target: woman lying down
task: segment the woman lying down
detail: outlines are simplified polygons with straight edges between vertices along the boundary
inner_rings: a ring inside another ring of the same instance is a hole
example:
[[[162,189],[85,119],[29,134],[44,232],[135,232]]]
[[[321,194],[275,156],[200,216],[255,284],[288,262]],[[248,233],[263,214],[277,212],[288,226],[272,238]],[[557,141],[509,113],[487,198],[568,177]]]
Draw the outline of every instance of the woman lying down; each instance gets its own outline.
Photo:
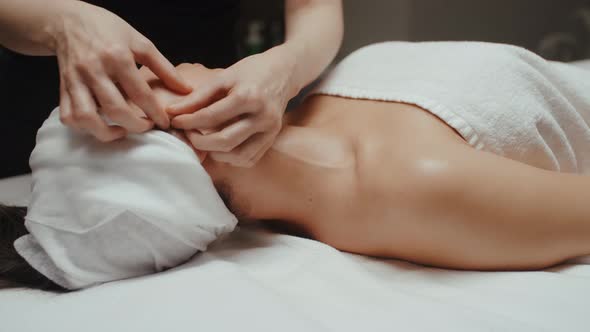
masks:
[[[190,132],[178,137],[157,130],[107,145],[64,128],[55,111],[39,131],[37,146],[31,157],[34,185],[30,209],[2,208],[2,248],[1,278],[38,289],[57,286],[74,290],[109,281],[153,273],[182,263],[222,234],[230,232],[239,221],[260,220],[298,230],[339,250],[373,256],[396,258],[444,268],[484,270],[524,270],[544,268],[590,252],[590,176],[584,174],[590,171],[590,73],[564,64],[548,62],[518,47],[475,43],[384,43],[363,48],[342,61],[305,103],[284,117],[284,129],[268,153],[253,168],[236,168],[222,162],[224,154],[198,156],[184,141],[190,140],[195,149],[215,145],[231,150],[235,142],[224,140],[224,131],[241,131],[236,125],[214,134]],[[207,83],[214,71],[197,65],[181,65],[179,69],[197,89]],[[182,99],[150,80],[163,104]],[[183,129],[179,118],[172,124]]]

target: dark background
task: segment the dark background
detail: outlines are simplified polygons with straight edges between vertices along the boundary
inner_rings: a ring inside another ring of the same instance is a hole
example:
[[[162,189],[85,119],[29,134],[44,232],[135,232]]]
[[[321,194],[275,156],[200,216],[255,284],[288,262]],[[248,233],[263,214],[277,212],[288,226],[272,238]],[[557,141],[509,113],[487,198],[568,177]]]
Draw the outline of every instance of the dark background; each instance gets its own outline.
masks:
[[[363,45],[385,40],[475,40],[510,43],[524,46],[548,58],[566,61],[590,57],[590,0],[447,0],[443,1],[423,0],[344,0],[345,8],[346,35],[339,59]],[[162,52],[175,64],[183,62],[199,62],[211,67],[225,67],[249,53],[244,41],[248,33],[252,21],[262,22],[266,39],[265,48],[277,43],[277,27],[283,28],[283,0],[218,0],[214,1],[194,0],[147,0],[142,2],[117,0],[96,0],[90,2],[105,6],[124,18],[154,42]],[[0,88],[2,99],[2,109],[0,119],[0,178],[29,172],[28,157],[34,145],[36,131],[52,109],[58,104],[58,80],[56,60],[50,57],[25,57],[0,48]]]

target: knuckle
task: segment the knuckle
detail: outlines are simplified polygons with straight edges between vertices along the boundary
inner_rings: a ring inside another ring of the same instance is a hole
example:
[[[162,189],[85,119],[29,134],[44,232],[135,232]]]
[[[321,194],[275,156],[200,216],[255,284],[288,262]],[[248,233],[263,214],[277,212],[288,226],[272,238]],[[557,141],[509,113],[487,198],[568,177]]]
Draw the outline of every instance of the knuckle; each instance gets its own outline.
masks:
[[[120,119],[120,115],[123,113],[123,109],[120,107],[116,105],[110,105],[106,104],[108,105],[103,106],[101,112],[110,117],[113,120],[118,120]]]
[[[247,98],[247,102],[253,103],[258,105],[261,104],[262,98],[262,92],[259,88],[255,87],[252,87],[248,89]]]
[[[245,103],[249,103],[258,102],[260,99],[260,94],[258,89],[253,87],[249,87],[251,88],[246,88],[238,89],[235,94],[239,101]]]
[[[216,126],[218,117],[217,116],[214,112],[209,109],[204,109],[199,112],[200,117],[201,117],[199,122],[206,126]]]
[[[90,54],[84,58],[84,60],[89,66],[96,67],[100,66],[102,63],[101,59],[98,54]]]
[[[126,48],[120,45],[111,45],[103,50],[101,54],[102,59],[108,61],[116,61],[126,59],[129,54]]]
[[[155,48],[155,46],[153,42],[146,38],[140,38],[137,42],[136,47],[138,52],[143,53],[148,53],[152,52]]]
[[[79,111],[72,112],[72,117],[76,123],[91,123],[94,117],[95,114],[96,113],[90,110],[77,110]]]
[[[61,123],[67,126],[73,126],[74,122],[74,121],[72,117],[70,114],[60,114],[60,119]]]
[[[234,89],[234,82],[232,79],[221,76],[217,78],[212,80],[213,81],[213,85],[219,90],[224,92],[228,94],[233,94],[232,90]],[[237,93],[238,97],[238,101],[244,100],[243,99],[243,95],[242,91]]]
[[[184,62],[176,66],[176,69],[181,70],[189,70],[194,67],[198,67],[200,65],[198,64],[192,64]]]
[[[92,116],[90,112],[86,111],[80,111],[76,112],[73,112],[72,115],[73,120],[78,123],[88,122],[91,118]]]
[[[85,60],[81,60],[83,61],[79,61],[74,64],[73,67],[74,68],[76,72],[86,73],[88,71],[89,67],[88,62]]]
[[[230,152],[233,150],[234,146],[233,138],[229,135],[225,133],[221,132],[220,135],[218,142],[219,142],[219,149],[223,152]]]
[[[240,89],[235,92],[234,95],[238,102],[242,103],[245,102],[248,98],[249,97],[248,94],[246,90]]]
[[[92,86],[98,82],[100,76],[101,76],[99,72],[95,67],[87,66],[86,67],[80,66],[80,68],[77,68],[79,74],[78,78],[73,78],[69,85],[72,87],[76,86],[76,84],[82,84],[88,86]],[[75,81],[78,80],[78,82]]]
[[[189,63],[184,63],[180,65],[185,65],[185,64],[188,66],[186,67],[195,68],[206,68],[203,64],[199,63],[195,63],[193,64]]]
[[[114,120],[114,118],[112,118],[118,114],[115,112],[114,111],[115,108],[111,105],[105,103],[101,103],[101,105],[98,110],[99,112],[100,113],[109,116],[109,118],[110,118]]]
[[[70,90],[75,86],[75,82],[78,81],[73,77],[75,76],[71,70],[67,70],[66,72],[65,70],[62,76],[62,84],[64,84],[64,88],[69,91]]]

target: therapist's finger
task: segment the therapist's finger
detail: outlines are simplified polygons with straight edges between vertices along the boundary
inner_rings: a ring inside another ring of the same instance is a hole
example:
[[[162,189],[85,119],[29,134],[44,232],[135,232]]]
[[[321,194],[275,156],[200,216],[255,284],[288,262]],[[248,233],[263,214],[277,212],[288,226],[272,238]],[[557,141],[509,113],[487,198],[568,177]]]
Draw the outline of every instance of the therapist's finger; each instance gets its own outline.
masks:
[[[60,121],[65,125],[70,127],[74,125],[72,114],[72,109],[70,97],[68,92],[65,87],[65,83],[60,83]],[[63,78],[59,81],[63,82]]]
[[[214,132],[208,135],[204,135],[197,131],[191,131],[187,132],[187,136],[195,149],[211,152],[229,152],[244,142],[251,136],[255,134],[259,131],[259,125],[254,119],[248,118],[232,124],[218,132]]]
[[[233,119],[247,112],[243,105],[240,99],[232,95],[230,95],[222,99],[193,113],[180,115],[176,117],[172,120],[172,125],[177,128],[188,130],[216,128]]]
[[[96,98],[101,107],[100,111],[110,119],[123,127],[128,131],[134,133],[140,133],[148,130],[152,128],[151,122],[136,115],[119,90],[111,77],[107,76],[109,73],[104,71],[102,66],[92,66],[80,71],[80,74]],[[114,67],[114,72],[121,69]],[[110,66],[116,66],[111,63]]]
[[[182,114],[193,113],[200,109],[209,105],[221,99],[227,95],[227,93],[231,88],[230,82],[222,79],[216,79],[195,91],[181,100],[181,101],[167,107],[166,112],[171,115],[178,115]]]
[[[126,135],[126,130],[118,126],[110,126],[98,115],[96,105],[87,87],[80,85],[75,85],[68,90],[70,94],[72,106],[72,116],[76,127],[87,131],[99,140],[105,142],[113,141],[121,138]]]
[[[131,59],[129,61],[120,65],[117,74],[118,82],[127,95],[133,103],[141,108],[149,118],[155,122],[160,128],[167,129],[170,124],[169,118],[164,109],[159,103],[146,80],[142,78],[140,73]]]
[[[110,57],[102,63],[96,63],[91,66],[83,66],[78,69],[78,74],[84,81],[78,80],[86,85],[101,107],[100,111],[110,119],[123,127],[128,131],[134,133],[143,132],[151,128],[151,123],[134,115],[130,106],[125,100],[123,96],[109,75],[121,69],[118,63],[121,62],[125,63],[125,51],[117,57]],[[128,63],[135,67],[130,55],[127,55]],[[92,112],[97,113],[98,111],[95,107]],[[93,104],[96,108],[96,103],[92,100]]]
[[[152,42],[146,39],[143,39],[135,45],[132,50],[134,54],[136,62],[148,67],[155,75],[159,77],[168,88],[178,93],[185,94],[192,92],[192,86],[178,73],[176,69],[159,51]]]
[[[128,131],[132,133],[141,133],[150,130],[153,126],[152,122],[146,119],[138,117],[124,98],[119,90],[110,78],[106,76],[94,75],[90,78],[92,90],[101,107],[101,112],[107,116],[111,120],[123,127]]]

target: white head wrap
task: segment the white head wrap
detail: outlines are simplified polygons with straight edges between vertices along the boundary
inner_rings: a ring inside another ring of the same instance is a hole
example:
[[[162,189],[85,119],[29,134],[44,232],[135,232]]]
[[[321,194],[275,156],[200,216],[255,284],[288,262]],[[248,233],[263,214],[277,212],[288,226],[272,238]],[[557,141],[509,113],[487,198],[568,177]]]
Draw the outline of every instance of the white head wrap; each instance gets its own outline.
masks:
[[[33,179],[32,196],[25,224],[30,233],[15,241],[15,248],[34,268],[58,284],[69,289],[79,289],[106,282],[154,273],[180,264],[186,261],[221,235],[233,230],[237,222],[217,193],[210,178],[201,165],[193,150],[180,140],[166,132],[154,131],[106,144],[86,135],[74,132],[60,123],[58,110],[54,110],[37,134],[37,144],[30,158]]]

